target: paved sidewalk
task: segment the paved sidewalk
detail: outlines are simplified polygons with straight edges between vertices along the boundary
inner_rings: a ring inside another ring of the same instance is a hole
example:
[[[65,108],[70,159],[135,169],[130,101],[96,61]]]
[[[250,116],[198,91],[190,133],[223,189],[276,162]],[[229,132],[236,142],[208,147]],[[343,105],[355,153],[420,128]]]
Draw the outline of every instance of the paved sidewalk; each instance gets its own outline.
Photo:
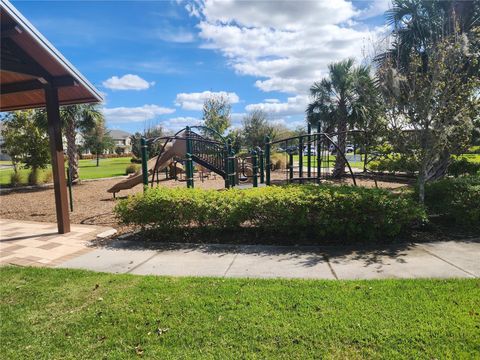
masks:
[[[319,247],[244,246],[212,245],[196,245],[139,243],[119,240],[112,242],[106,247],[100,248],[62,263],[58,267],[77,268],[104,272],[182,276],[208,276],[231,277],[274,278],[361,279],[399,278],[449,278],[454,277],[469,278],[480,277],[480,239],[473,241],[458,241],[384,246],[380,248]]]
[[[52,266],[57,265],[65,261],[94,250],[90,245],[90,240],[94,240],[98,234],[112,231],[113,229],[105,227],[85,225],[80,225],[72,224],[70,233],[62,235],[58,234],[56,224],[39,222],[13,220],[7,219],[0,219],[0,265],[41,266]]]

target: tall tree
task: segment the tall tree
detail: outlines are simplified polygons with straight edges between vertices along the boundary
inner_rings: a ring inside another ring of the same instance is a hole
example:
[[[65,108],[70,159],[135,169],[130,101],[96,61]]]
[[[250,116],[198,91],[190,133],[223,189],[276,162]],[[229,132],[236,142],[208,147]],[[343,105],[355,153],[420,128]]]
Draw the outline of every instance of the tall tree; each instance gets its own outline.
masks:
[[[367,119],[371,117],[371,121],[376,121],[379,113],[374,113],[372,109],[376,108],[379,104],[377,91],[370,73],[370,68],[366,66],[354,66],[354,59],[347,59],[329,65],[329,76],[314,84],[309,90],[313,100],[308,106],[306,111],[308,120],[314,124],[319,121],[323,132],[337,132],[337,144],[341,151],[345,151],[348,127],[353,128],[359,124],[367,126]],[[345,160],[337,155],[333,172],[334,177],[342,176],[345,172]],[[375,106],[371,106],[371,101]]]
[[[267,117],[267,113],[261,110],[256,109],[252,111],[243,118],[242,125],[243,129],[242,130],[244,141],[246,145],[252,148],[259,147],[263,147],[265,140],[266,136],[272,137],[274,133],[274,127],[269,124]]]
[[[32,173],[36,173],[38,169],[46,168],[49,162],[50,157],[49,152],[49,142],[47,134],[45,130],[36,123],[36,110],[28,110],[26,111],[17,111],[9,114],[4,121],[4,129],[1,134],[4,138],[4,145],[9,155],[11,156],[14,167],[14,171],[17,171],[19,163],[23,163],[24,167],[32,169]]]
[[[220,134],[223,135],[226,130],[231,126],[231,105],[227,97],[222,95],[213,95],[205,100],[203,107],[203,115],[204,125],[216,131]]]
[[[405,134],[404,129],[415,130],[414,135],[409,131],[408,136],[414,139],[416,155],[421,165],[418,178],[420,201],[423,201],[423,188],[426,181],[434,180],[445,175],[451,156],[465,146],[465,141],[474,134],[472,123],[478,109],[478,75],[480,71],[479,55],[480,47],[479,29],[480,1],[440,1],[394,0],[392,9],[387,12],[387,18],[393,27],[392,34],[393,38],[392,45],[388,51],[377,58],[379,65],[379,78],[388,108],[386,115],[390,118],[390,128],[397,128],[396,137],[397,144],[404,142]]]
[[[145,129],[143,135],[139,131],[130,137],[132,146],[132,152],[137,159],[141,159],[141,138],[144,137],[148,139],[152,139],[165,136],[167,135],[164,128],[159,125],[151,126]],[[151,142],[151,141],[147,143],[147,150],[149,158],[151,158],[157,155],[163,145],[164,141]]]
[[[83,147],[90,150],[94,154],[96,155],[96,165],[98,168],[99,164],[100,155],[104,153],[105,151],[113,149],[115,145],[113,140],[106,128],[103,119],[98,119],[95,124],[93,128],[89,131],[83,134],[84,139],[84,143]]]
[[[475,94],[480,88],[480,77],[464,70],[478,63],[478,50],[472,49],[472,43],[465,37],[452,37],[438,42],[430,52],[427,63],[419,54],[411,53],[407,68],[398,73],[396,65],[387,63],[379,70],[379,76],[386,98],[390,100],[390,108],[387,114],[401,120],[399,129],[408,131],[398,131],[397,142],[404,142],[406,136],[413,138],[413,145],[405,149],[419,159],[420,167],[418,176],[419,200],[423,203],[425,182],[444,176],[449,162],[450,155],[459,152],[469,144],[474,126],[473,120],[480,114],[480,100]]]

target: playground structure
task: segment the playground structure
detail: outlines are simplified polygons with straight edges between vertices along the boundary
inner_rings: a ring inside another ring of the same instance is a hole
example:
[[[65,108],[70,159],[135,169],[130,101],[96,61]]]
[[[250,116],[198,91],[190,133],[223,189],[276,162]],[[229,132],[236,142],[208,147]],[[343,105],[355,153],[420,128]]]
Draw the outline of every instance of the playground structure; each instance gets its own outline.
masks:
[[[314,133],[309,123],[307,134],[273,141],[266,137],[263,149],[259,147],[250,150],[247,155],[239,156],[233,151],[231,142],[213,129],[203,126],[186,127],[173,135],[148,139],[142,138],[142,170],[114,185],[108,192],[115,194],[120,191],[143,183],[144,187],[158,185],[163,177],[177,180],[184,174],[187,187],[193,188],[195,167],[201,179],[212,174],[220,176],[224,181],[225,188],[239,186],[246,187],[251,186],[256,187],[266,185],[285,183],[317,183],[332,178],[331,164],[335,163],[337,157],[342,157],[345,164],[345,175],[351,178],[352,182],[356,187],[356,176],[361,174],[366,175],[369,158],[367,146],[353,146],[353,154],[344,153],[335,140],[339,133],[322,133],[319,125]],[[161,143],[159,153],[148,160],[147,144]],[[282,168],[275,168],[272,158],[284,157],[286,166]],[[347,135],[361,135],[362,131],[350,131]],[[361,149],[361,154],[357,154],[357,149]]]

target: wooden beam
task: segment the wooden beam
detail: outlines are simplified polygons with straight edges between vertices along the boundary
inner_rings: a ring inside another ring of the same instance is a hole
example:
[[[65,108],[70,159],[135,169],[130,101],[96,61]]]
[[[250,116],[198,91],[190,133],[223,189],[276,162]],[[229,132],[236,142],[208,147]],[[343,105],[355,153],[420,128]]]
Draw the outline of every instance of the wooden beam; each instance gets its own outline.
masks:
[[[48,130],[50,141],[50,146],[52,162],[52,167],[54,186],[55,199],[57,222],[58,232],[62,234],[70,232],[70,224],[67,191],[67,186],[65,176],[65,171],[63,147],[60,116],[59,110],[58,89],[47,85],[45,89],[46,106],[48,122]]]
[[[1,58],[0,67],[2,71],[7,71],[27,75],[34,76],[39,78],[42,77],[47,81],[51,81],[51,75],[39,64],[9,37],[1,40]]]
[[[23,92],[36,90],[43,89],[47,84],[37,79],[33,80],[25,81],[15,83],[1,84],[0,87],[0,92],[2,95]],[[74,78],[70,76],[62,76],[53,78],[52,78],[51,82],[51,86],[55,88],[74,86],[78,86],[78,82],[76,82]]]

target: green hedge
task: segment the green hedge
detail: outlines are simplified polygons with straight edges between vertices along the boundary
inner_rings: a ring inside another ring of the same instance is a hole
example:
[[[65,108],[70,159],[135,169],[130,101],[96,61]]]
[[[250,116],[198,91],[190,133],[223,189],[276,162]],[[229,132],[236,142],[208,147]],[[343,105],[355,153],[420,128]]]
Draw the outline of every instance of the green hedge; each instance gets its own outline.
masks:
[[[480,228],[480,176],[465,176],[463,177],[445,179],[426,184],[425,193],[425,204],[430,214],[443,215],[460,226],[471,228]]]
[[[447,170],[448,174],[457,177],[464,175],[475,175],[480,172],[480,163],[471,162],[466,158],[453,158]]]
[[[279,236],[291,236],[293,243],[301,234],[313,239],[370,240],[380,240],[393,237],[408,229],[414,223],[425,220],[424,210],[410,198],[379,189],[331,186],[316,186],[296,186],[278,187],[274,186],[244,190],[233,189],[222,191],[179,188],[175,189],[155,188],[120,201],[115,208],[116,214],[123,223],[136,225],[146,229],[153,229],[161,234],[186,229],[197,229],[218,231],[248,229],[265,234]]]

